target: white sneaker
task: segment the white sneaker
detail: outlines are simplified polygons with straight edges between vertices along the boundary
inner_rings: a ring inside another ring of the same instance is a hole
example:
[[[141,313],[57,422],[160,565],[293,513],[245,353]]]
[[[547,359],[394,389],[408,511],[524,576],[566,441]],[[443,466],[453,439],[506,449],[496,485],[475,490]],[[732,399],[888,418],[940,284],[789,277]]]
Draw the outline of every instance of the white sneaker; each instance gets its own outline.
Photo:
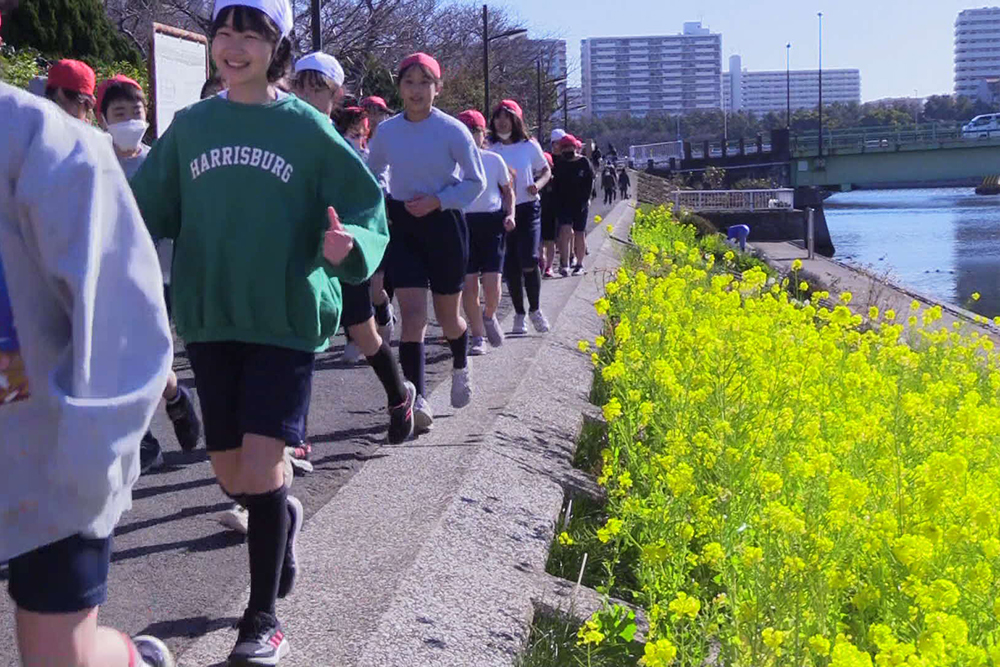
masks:
[[[394,334],[394,329],[395,317],[391,312],[388,324],[378,326],[378,332],[380,337],[388,344],[390,344]]]
[[[486,332],[486,336],[491,346],[496,347],[502,346],[505,338],[495,314],[487,319],[484,315],[484,324]]]
[[[453,369],[451,391],[451,405],[455,408],[461,408],[466,406],[470,403],[473,391],[471,383],[471,377],[470,368],[468,365],[464,368],[460,369]]]
[[[485,354],[485,339],[481,336],[470,336],[470,343],[468,353],[471,356],[480,356]]]
[[[352,341],[348,341],[346,344],[340,360],[344,363],[351,364],[355,364],[360,362],[365,358],[359,347]]]
[[[525,322],[525,315],[515,313],[513,325],[511,333],[515,335],[523,334],[527,334],[527,328]]]
[[[423,396],[418,395],[415,400],[413,409],[414,429],[414,434],[426,433],[433,428],[434,418],[433,412],[430,405]]]
[[[549,331],[550,327],[549,323],[547,319],[540,309],[530,313],[529,317],[536,332],[543,333]]]
[[[248,530],[248,511],[238,504],[234,504],[232,508],[219,514],[217,519],[223,526],[246,535]]]

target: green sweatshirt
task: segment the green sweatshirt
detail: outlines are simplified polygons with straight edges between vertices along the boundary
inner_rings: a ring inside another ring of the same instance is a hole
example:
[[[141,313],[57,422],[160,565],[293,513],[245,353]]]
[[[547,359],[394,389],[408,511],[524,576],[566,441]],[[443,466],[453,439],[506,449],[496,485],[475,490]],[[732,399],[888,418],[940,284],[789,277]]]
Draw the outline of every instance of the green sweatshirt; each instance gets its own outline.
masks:
[[[178,113],[130,184],[152,237],[175,239],[171,294],[177,331],[186,342],[238,341],[265,344],[306,351],[323,351],[338,326],[341,309],[341,280],[357,284],[369,278],[380,262],[389,238],[382,192],[367,167],[322,114],[291,95],[266,105],[244,105],[213,96]],[[333,205],[356,244],[346,260],[335,268],[322,257],[322,244],[329,225],[326,208]]]

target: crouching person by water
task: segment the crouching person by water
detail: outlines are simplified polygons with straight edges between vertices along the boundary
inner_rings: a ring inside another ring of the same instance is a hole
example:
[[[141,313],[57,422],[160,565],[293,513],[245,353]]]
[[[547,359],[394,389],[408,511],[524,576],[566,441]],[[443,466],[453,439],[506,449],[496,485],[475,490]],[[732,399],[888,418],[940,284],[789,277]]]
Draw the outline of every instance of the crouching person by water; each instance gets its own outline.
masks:
[[[341,307],[341,280],[356,283],[366,280],[381,260],[389,236],[380,188],[357,155],[335,130],[327,117],[305,102],[279,91],[275,84],[289,68],[293,17],[289,0],[216,0],[210,33],[212,57],[228,89],[178,113],[131,183],[151,235],[175,240],[172,290],[175,325],[187,348],[202,409],[206,446],[222,491],[247,508],[250,595],[229,665],[275,665],[289,650],[289,642],[275,614],[275,600],[290,593],[297,573],[296,540],[304,518],[301,503],[286,492],[283,459],[285,443],[303,440],[316,353],[325,349],[338,324]]]

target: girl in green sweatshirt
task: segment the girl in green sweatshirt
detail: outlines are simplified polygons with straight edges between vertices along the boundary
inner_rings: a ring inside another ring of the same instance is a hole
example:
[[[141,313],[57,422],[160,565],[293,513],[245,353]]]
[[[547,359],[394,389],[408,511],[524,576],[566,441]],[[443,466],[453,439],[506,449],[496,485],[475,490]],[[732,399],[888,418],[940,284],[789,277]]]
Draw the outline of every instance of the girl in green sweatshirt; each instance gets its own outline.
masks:
[[[324,116],[306,103],[279,91],[274,85],[288,70],[293,15],[289,0],[216,0],[211,31],[213,60],[229,89],[178,113],[133,180],[134,193],[152,236],[175,240],[172,293],[175,323],[188,351],[201,404],[207,448],[221,489],[247,508],[250,596],[229,665],[275,665],[290,649],[275,613],[275,599],[289,594],[296,574],[295,543],[302,521],[302,505],[284,487],[282,456],[285,442],[302,440],[316,352],[324,350],[339,324],[342,282],[359,283],[369,278],[381,259],[389,238],[381,190],[360,159]]]

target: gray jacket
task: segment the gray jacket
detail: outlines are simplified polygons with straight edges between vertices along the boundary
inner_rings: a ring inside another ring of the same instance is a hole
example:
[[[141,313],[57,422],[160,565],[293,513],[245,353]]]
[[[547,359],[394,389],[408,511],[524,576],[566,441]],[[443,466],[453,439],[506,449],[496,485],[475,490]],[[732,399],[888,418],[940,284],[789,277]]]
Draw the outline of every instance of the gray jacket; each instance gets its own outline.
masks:
[[[172,347],[156,253],[107,136],[73,119],[51,103],[0,82],[0,268],[5,276],[9,334],[11,311],[17,341],[8,335],[0,354],[0,510],[0,561],[77,533],[92,537],[107,537],[131,502],[131,488],[138,476],[138,445],[160,398],[172,360]]]

